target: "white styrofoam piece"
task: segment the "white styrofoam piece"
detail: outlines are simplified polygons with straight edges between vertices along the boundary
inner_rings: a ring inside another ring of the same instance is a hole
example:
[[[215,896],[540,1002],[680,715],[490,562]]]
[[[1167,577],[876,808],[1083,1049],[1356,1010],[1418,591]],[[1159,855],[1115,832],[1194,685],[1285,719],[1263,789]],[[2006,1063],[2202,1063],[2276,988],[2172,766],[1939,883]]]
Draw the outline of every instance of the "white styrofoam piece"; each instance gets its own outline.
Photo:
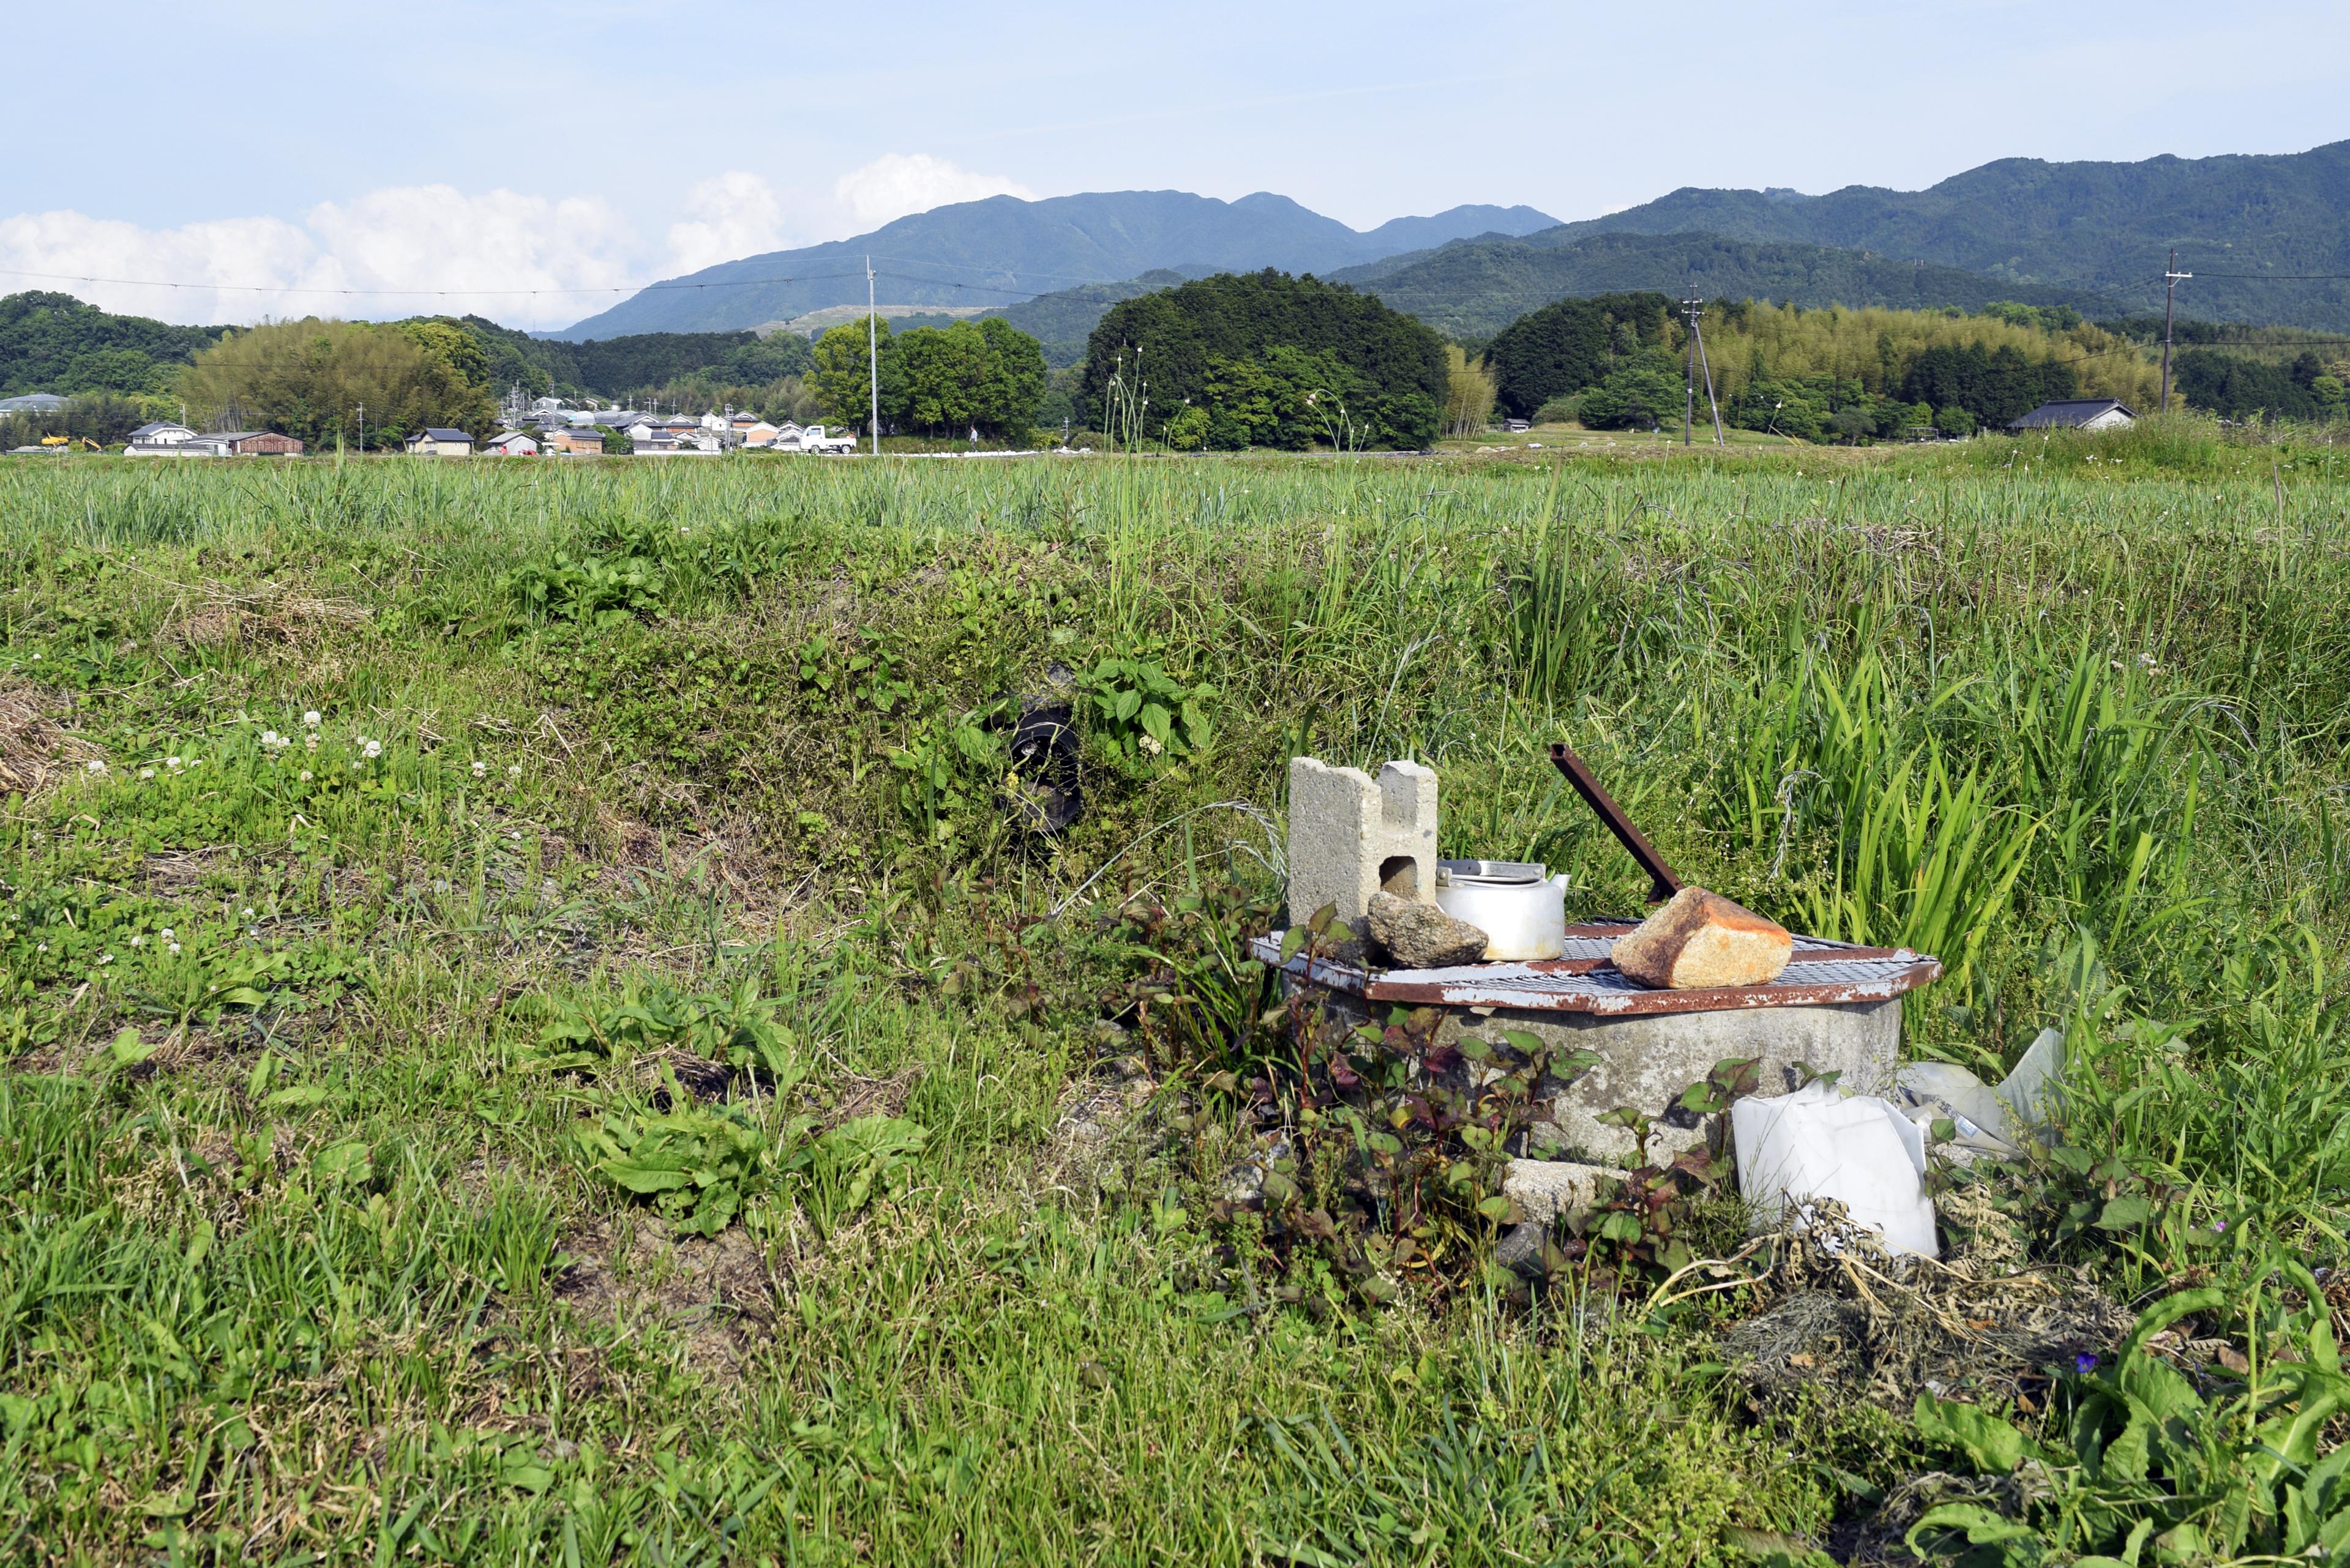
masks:
[[[1880,1231],[1889,1250],[1933,1258],[1939,1256],[1933,1209],[1923,1189],[1925,1132],[1887,1101],[1872,1096],[1845,1096],[1817,1081],[1788,1096],[1742,1097],[1730,1107],[1740,1188],[1760,1213],[1774,1217],[1804,1199],[1831,1199],[1842,1202],[1855,1222]]]

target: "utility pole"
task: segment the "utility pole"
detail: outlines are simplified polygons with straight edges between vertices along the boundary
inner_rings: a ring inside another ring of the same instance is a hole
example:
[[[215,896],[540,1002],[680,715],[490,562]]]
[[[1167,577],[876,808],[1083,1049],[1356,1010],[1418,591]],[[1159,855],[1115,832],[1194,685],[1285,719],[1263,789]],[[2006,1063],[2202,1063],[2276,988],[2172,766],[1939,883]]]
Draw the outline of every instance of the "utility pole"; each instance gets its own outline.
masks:
[[[1692,445],[1693,406],[1697,359],[1695,332],[1698,303],[1692,280],[1689,296],[1683,302],[1683,308],[1691,334],[1688,352],[1685,388],[1684,447]]]
[[[1687,303],[1688,316],[1696,358],[1703,374],[1718,447],[1726,445],[1718,406],[1711,378],[1710,360],[1704,348],[1700,319],[1703,314],[1691,280],[1690,296]],[[1688,431],[1685,423],[1685,445],[1689,444]]]
[[[881,452],[881,435],[879,420],[878,400],[878,313],[875,302],[875,277],[868,254],[865,260],[868,286],[868,358],[871,425],[874,454],[878,457]]]
[[[2174,246],[2170,251],[2165,276],[2167,284],[2165,329],[2161,385],[2161,411],[2167,415],[2170,383],[2170,366],[2176,282],[2192,277],[2193,274],[2177,270],[2177,252]]]
[[[361,402],[357,408],[359,431],[358,450],[360,455],[364,456],[364,406]]]

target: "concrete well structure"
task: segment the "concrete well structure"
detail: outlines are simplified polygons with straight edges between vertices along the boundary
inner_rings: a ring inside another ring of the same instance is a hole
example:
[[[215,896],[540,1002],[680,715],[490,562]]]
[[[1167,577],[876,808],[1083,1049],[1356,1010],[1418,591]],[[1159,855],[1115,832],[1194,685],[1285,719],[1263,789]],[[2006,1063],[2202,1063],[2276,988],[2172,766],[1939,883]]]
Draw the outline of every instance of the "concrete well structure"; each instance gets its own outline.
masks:
[[[1681,991],[1647,989],[1615,970],[1608,954],[1630,921],[1569,925],[1564,957],[1527,963],[1484,963],[1427,971],[1379,970],[1300,953],[1285,967],[1287,983],[1320,992],[1325,1008],[1347,1023],[1386,1022],[1395,1010],[1433,1007],[1439,1013],[1436,1044],[1452,1045],[1473,1036],[1507,1054],[1504,1031],[1524,1031],[1555,1050],[1588,1050],[1599,1063],[1566,1083],[1545,1079],[1537,1093],[1537,1115],[1523,1156],[1618,1168],[1636,1163],[1636,1140],[1627,1129],[1599,1124],[1597,1117],[1619,1106],[1635,1107],[1653,1122],[1648,1155],[1661,1159],[1723,1131],[1676,1107],[1680,1095],[1724,1059],[1759,1058],[1762,1094],[1785,1093],[1806,1076],[1836,1072],[1840,1085],[1862,1093],[1885,1093],[1898,1063],[1901,995],[1940,976],[1938,961],[1906,950],[1871,949],[1797,935],[1794,959],[1777,980],[1758,986]],[[1261,961],[1280,964],[1279,932],[1254,944]],[[1461,1074],[1486,1071],[1466,1061]]]

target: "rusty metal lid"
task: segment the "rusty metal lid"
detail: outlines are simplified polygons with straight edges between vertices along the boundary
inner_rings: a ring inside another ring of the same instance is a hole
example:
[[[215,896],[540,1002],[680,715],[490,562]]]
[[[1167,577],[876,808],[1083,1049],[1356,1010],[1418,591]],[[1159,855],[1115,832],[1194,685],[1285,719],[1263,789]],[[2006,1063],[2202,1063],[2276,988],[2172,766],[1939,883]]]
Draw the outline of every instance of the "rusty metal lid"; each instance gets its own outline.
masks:
[[[1636,924],[1627,920],[1570,925],[1562,958],[1525,962],[1481,963],[1438,970],[1373,970],[1299,955],[1284,967],[1291,979],[1377,1002],[1577,1012],[1618,1016],[1880,1002],[1929,984],[1944,972],[1939,960],[1908,950],[1869,948],[1797,934],[1794,959],[1777,979],[1758,986],[1679,990],[1650,990],[1615,970],[1610,956],[1614,940]],[[1252,941],[1253,956],[1271,966],[1280,964],[1280,932]]]

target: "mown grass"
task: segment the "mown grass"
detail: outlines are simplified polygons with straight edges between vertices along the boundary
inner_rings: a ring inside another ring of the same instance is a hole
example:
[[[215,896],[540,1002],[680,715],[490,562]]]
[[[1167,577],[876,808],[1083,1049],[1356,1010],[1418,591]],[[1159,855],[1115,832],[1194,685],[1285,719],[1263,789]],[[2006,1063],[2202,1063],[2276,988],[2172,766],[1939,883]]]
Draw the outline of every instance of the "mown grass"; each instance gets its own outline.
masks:
[[[2072,1137],[2171,1193],[2158,1224],[2050,1241],[2126,1294],[2259,1278],[2272,1248],[2336,1256],[2350,1134],[2336,1017],[2350,866],[2342,840],[2350,600],[2340,457],[2150,428],[2126,436],[1862,456],[1805,450],[1690,457],[743,464],[0,464],[7,676],[86,746],[9,808],[0,1087],[0,1540],[19,1558],[1248,1562],[1722,1561],[1726,1526],[1821,1532],[1859,1484],[1936,1462],[1929,1446],[1865,1413],[1758,1422],[1721,1389],[1701,1324],[1650,1332],[1597,1301],[1510,1309],[1473,1291],[1374,1312],[1274,1311],[1219,1267],[1198,1210],[1219,1173],[1211,1152],[1105,1127],[1100,1000],[1123,975],[1088,916],[1103,901],[1223,876],[1276,891],[1282,763],[1298,750],[1360,764],[1409,753],[1442,771],[1445,852],[1542,858],[1574,872],[1584,909],[1636,909],[1643,882],[1549,773],[1546,742],[1570,738],[1683,873],[1800,926],[1933,948],[1952,972],[1909,1008],[1908,1048],[1993,1068],[2054,1022],[2084,1062]],[[809,1076],[780,1097],[738,1075],[733,1105],[767,1142],[777,1184],[717,1241],[686,1239],[594,1171],[575,1134],[605,1114],[645,1119],[681,1096],[641,1029],[591,1068],[544,1069],[548,1020],[754,981]],[[1029,840],[996,800],[1004,699],[1090,679],[1104,659],[1150,661],[1210,696],[1205,751],[1153,755],[1087,707],[1086,815],[1049,845]],[[901,1117],[929,1137],[861,1208],[786,1171],[793,1118]]]

